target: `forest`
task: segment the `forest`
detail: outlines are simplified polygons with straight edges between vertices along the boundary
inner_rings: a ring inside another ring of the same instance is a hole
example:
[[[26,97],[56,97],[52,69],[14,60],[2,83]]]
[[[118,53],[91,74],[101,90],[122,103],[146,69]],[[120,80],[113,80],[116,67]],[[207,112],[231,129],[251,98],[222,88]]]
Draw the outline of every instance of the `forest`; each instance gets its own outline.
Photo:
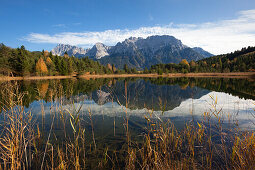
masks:
[[[111,73],[110,69],[102,65],[98,62],[87,58],[88,57],[82,58],[76,58],[72,56],[69,56],[66,54],[63,56],[52,55],[52,53],[44,50],[41,53],[40,51],[32,52],[26,50],[24,46],[15,49],[5,46],[4,44],[0,44],[0,75],[9,76],[47,76],[45,75],[52,76],[62,75],[83,74],[106,74]]]
[[[188,62],[185,58],[178,64],[171,63],[167,64],[159,64],[151,66],[149,70],[146,67],[144,71],[146,73],[156,73],[160,74],[167,73],[191,73],[212,72],[224,73],[233,72],[244,72],[255,71],[255,47],[250,47],[246,48],[242,48],[241,50],[237,51],[227,54],[219,55],[207,58],[201,60]]]

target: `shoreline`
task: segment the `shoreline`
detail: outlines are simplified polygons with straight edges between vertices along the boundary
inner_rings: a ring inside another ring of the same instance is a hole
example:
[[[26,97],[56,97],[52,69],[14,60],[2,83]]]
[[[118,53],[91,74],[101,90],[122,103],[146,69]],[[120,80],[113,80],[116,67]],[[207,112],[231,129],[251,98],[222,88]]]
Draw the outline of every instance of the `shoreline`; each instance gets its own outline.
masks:
[[[162,77],[166,78],[177,77],[207,77],[226,78],[255,78],[255,72],[236,72],[232,73],[185,73],[187,74],[181,73],[172,73],[160,75],[156,74],[114,74],[96,75],[82,75],[77,77],[82,78],[87,78],[85,79],[92,78],[116,78],[135,77],[148,77],[155,78]]]
[[[0,77],[0,81],[5,81],[20,80],[41,80],[60,79],[75,78],[75,76],[71,76],[72,75],[68,76],[36,76],[20,77],[5,77],[7,76]]]
[[[234,72],[230,73],[185,73],[187,74],[181,73],[172,73],[160,75],[156,74],[113,74],[93,75],[85,75],[77,76],[73,75],[65,76],[41,76],[21,77],[0,77],[0,81],[4,81],[21,80],[38,80],[57,79],[78,78],[90,79],[97,78],[122,78],[135,77],[140,78],[138,77],[144,78],[142,77],[155,78],[162,77],[166,78],[177,77],[201,77],[207,78],[205,77],[225,78],[255,78],[255,72]]]

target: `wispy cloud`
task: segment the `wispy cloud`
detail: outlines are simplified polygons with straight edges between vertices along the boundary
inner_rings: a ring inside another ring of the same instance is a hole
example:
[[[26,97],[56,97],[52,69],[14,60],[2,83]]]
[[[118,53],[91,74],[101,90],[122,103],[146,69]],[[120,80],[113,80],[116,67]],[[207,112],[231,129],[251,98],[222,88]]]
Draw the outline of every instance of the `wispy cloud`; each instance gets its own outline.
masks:
[[[154,18],[150,13],[148,16],[150,21],[153,21],[154,19]]]
[[[160,26],[146,27],[141,27],[137,29],[129,30],[131,29],[126,29],[120,30],[120,29],[101,31],[103,32],[66,32],[58,33],[53,35],[36,33],[31,33],[22,39],[34,43],[51,43],[55,44],[60,43],[89,47],[93,45],[98,42],[104,43],[108,45],[113,45],[118,42],[130,37],[130,36],[137,37],[143,37],[145,38],[152,35],[172,35],[181,40],[186,45],[193,47],[197,46],[201,47],[210,52],[217,54],[231,52],[246,46],[255,46],[255,10],[248,10],[239,12],[237,17],[233,19],[197,24],[177,24],[171,23],[167,25]]]
[[[82,24],[81,22],[76,22],[78,23],[74,23],[71,25],[78,26]]]
[[[56,24],[54,25],[51,26],[53,27],[66,28],[66,25],[64,24]]]

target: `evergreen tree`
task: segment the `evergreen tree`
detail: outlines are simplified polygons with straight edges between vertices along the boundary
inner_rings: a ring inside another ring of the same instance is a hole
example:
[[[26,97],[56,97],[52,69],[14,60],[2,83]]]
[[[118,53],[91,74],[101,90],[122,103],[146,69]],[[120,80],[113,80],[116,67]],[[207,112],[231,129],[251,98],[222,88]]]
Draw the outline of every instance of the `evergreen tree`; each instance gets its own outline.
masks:
[[[148,67],[145,67],[144,72],[146,74],[150,73],[148,72],[150,71],[146,68]]]
[[[71,58],[68,58],[68,69],[67,67],[68,71],[68,74],[72,74],[74,72],[73,67],[73,62]]]
[[[68,75],[68,64],[65,59],[62,59],[61,64],[61,75]]]
[[[126,63],[124,66],[124,70],[127,74],[129,71],[129,69]]]
[[[18,61],[19,63],[17,68],[18,70],[21,74],[23,76],[29,75],[30,73],[31,66],[28,59],[27,52],[24,46],[22,44],[21,48],[18,49]]]

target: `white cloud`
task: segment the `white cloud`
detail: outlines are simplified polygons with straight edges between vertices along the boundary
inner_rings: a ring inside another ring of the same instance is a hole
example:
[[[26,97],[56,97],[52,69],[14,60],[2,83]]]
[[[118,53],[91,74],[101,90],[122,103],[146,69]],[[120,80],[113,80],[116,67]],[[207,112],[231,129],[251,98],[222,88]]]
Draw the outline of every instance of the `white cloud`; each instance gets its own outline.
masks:
[[[169,25],[148,27],[141,27],[133,30],[127,29],[122,30],[118,29],[114,30],[108,30],[100,32],[66,32],[58,33],[53,35],[36,33],[31,33],[22,39],[33,43],[51,43],[55,44],[59,43],[75,45],[86,47],[90,47],[99,41],[108,45],[115,45],[116,43],[132,36],[135,37],[142,37],[146,38],[147,36],[156,35],[170,35],[174,36],[182,41],[185,45],[192,47],[196,46],[201,47],[210,52],[216,54],[231,52],[247,46],[255,46],[255,10],[246,10],[238,13],[238,17],[234,19],[228,20],[224,20],[212,22],[197,24],[180,24],[178,25],[171,23]]]

